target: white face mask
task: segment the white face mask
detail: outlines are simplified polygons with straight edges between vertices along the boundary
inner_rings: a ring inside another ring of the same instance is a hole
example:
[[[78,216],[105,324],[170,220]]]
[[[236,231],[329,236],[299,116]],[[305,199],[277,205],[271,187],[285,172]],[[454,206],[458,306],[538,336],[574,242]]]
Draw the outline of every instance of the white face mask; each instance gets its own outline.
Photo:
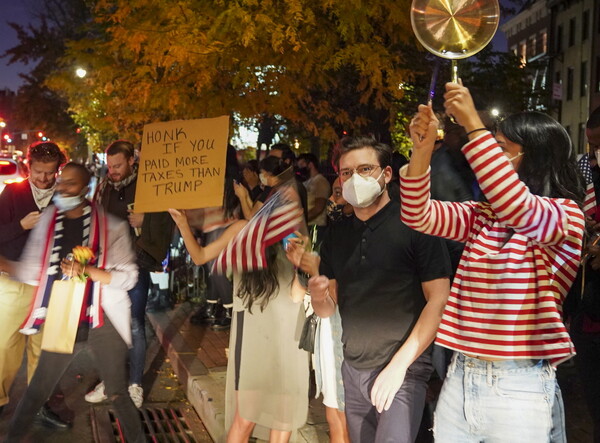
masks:
[[[60,212],[70,211],[78,207],[82,203],[84,199],[85,193],[75,196],[64,196],[60,193],[56,193],[53,198],[53,202]]]
[[[514,169],[514,165],[513,161],[525,154],[523,152],[519,152],[514,156],[510,158],[509,157],[509,161],[513,167]]]
[[[268,186],[268,184],[267,179],[264,174],[260,173],[259,176],[260,181],[263,186]]]
[[[383,192],[386,189],[380,185],[379,180],[383,174],[383,169],[378,178],[370,177],[363,177],[356,173],[354,173],[350,179],[343,183],[342,190],[342,195],[347,202],[354,207],[363,208],[370,206]]]
[[[600,167],[600,149],[596,149],[594,152],[594,153],[596,160],[597,163]]]

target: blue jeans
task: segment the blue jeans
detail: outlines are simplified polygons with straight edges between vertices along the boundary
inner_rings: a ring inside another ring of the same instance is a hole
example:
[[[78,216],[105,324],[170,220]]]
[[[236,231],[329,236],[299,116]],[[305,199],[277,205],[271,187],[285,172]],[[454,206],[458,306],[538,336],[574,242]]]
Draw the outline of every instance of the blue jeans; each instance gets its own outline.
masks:
[[[460,443],[465,442],[506,443],[531,442],[542,443],[550,441],[551,432],[553,428],[553,408],[556,396],[556,383],[555,372],[546,360],[510,360],[489,362],[455,353],[453,357],[439,398],[434,416],[434,436],[436,442]]]
[[[129,363],[130,367],[129,384],[136,384],[141,385],[145,365],[146,349],[145,318],[145,313],[150,283],[150,273],[139,268],[138,280],[136,284],[128,293],[131,300],[132,332],[132,347],[129,351]]]

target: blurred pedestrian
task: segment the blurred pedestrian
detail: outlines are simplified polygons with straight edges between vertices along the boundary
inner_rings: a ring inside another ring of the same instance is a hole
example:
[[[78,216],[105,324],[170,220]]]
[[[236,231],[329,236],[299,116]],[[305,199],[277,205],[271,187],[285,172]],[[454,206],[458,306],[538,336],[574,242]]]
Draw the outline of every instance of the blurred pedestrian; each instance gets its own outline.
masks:
[[[68,163],[62,170],[57,182],[54,204],[46,209],[30,236],[19,262],[10,264],[11,273],[16,278],[37,287],[32,307],[22,329],[28,333],[36,333],[44,323],[47,309],[52,296],[53,282],[65,277],[89,278],[73,353],[69,354],[43,350],[35,373],[11,420],[6,441],[10,443],[23,441],[37,412],[47,399],[76,355],[86,349],[93,353],[99,371],[106,385],[106,390],[128,442],[143,443],[145,439],[139,415],[127,392],[126,367],[127,349],[131,342],[131,303],[126,291],[135,285],[138,274],[126,224],[85,200],[91,175],[83,165]],[[96,258],[94,263],[82,264],[74,261],[68,257],[76,246],[85,246],[91,249]]]
[[[243,167],[242,171],[243,179],[244,183],[248,189],[250,198],[254,203],[262,191],[261,183],[259,175],[259,164],[257,160],[249,160]]]
[[[142,380],[145,366],[146,348],[145,320],[150,284],[150,272],[163,272],[162,262],[167,255],[172,237],[173,224],[168,212],[144,213],[135,212],[134,204],[137,180],[137,165],[135,161],[135,151],[132,143],[124,140],[118,140],[110,144],[106,150],[108,174],[99,184],[94,197],[94,202],[119,219],[127,221],[130,226],[130,236],[136,255],[136,261],[139,271],[137,282],[128,292],[131,300],[132,328],[133,345],[129,353],[129,366],[130,370],[129,385],[129,392],[134,403],[139,408],[143,403],[143,391]],[[86,401],[96,403],[107,399],[104,383],[100,382],[96,387],[85,396]]]
[[[0,255],[12,261],[19,260],[31,231],[39,221],[43,210],[50,204],[56,188],[56,177],[59,167],[67,161],[65,155],[56,144],[49,142],[37,142],[29,147],[27,153],[30,175],[25,181],[7,184],[0,196]],[[29,311],[34,293],[34,287],[12,279],[10,273],[3,270],[0,273],[0,413],[9,400],[9,391],[22,362],[24,349],[27,349],[27,378],[30,382],[40,357],[41,335],[28,336],[18,332]],[[62,428],[68,426],[46,406],[40,412],[40,419],[47,425]]]
[[[297,162],[298,171],[300,175],[305,177],[303,184],[306,189],[307,193],[308,221],[307,222],[309,231],[317,230],[317,249],[324,230],[327,225],[327,213],[326,211],[327,201],[331,195],[331,187],[328,181],[320,172],[318,159],[314,154],[304,153],[299,156]]]
[[[577,281],[570,294],[569,301],[573,302],[572,312],[565,312],[571,317],[570,333],[577,351],[575,360],[588,410],[592,419],[594,443],[600,443],[600,363],[600,160],[600,106],[590,114],[586,126],[586,136],[588,141],[589,151],[579,161],[580,166],[589,181],[584,208],[586,215],[586,223],[587,231],[585,251]]]
[[[235,149],[232,145],[228,144],[224,184],[223,206],[188,210],[185,214],[189,224],[199,232],[202,243],[206,246],[220,237],[227,228],[242,217],[239,197],[235,193],[235,186],[244,186],[239,184],[240,178],[240,172]],[[204,275],[208,275],[207,284],[206,303],[200,307],[189,319],[194,324],[209,324],[212,330],[225,330],[230,328],[233,304],[233,286],[229,276],[212,272],[213,260],[203,265],[206,267]]]
[[[267,247],[265,251],[266,266],[263,270],[234,273],[233,319],[230,338],[226,391],[226,425],[228,442],[247,442],[252,435],[270,441],[287,442],[293,433],[306,422],[308,408],[308,353],[298,348],[298,332],[304,318],[301,302],[305,291],[297,282],[297,276],[291,263],[286,258],[280,241]],[[181,233],[189,253],[197,266],[215,260],[246,224],[245,220],[238,221],[228,227],[218,239],[205,246],[198,245],[188,224],[184,211],[169,209]]]

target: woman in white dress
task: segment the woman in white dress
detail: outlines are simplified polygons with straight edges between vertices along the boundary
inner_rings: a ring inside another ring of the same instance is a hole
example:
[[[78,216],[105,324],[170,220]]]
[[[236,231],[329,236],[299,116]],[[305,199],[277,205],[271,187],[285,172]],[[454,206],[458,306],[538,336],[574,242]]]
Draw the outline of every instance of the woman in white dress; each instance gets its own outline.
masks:
[[[293,265],[287,260],[281,243],[277,243],[266,248],[267,267],[263,270],[234,275],[234,302],[230,341],[226,391],[226,424],[228,442],[247,442],[251,435],[274,442],[286,442],[290,440],[292,433],[306,422],[308,410],[309,354],[297,347],[304,319],[301,301],[305,290],[298,284]],[[195,264],[200,265],[216,258],[247,222],[243,220],[236,222],[226,229],[221,237],[205,247],[199,246],[191,231],[184,212],[170,209],[171,214],[179,229],[189,252]]]

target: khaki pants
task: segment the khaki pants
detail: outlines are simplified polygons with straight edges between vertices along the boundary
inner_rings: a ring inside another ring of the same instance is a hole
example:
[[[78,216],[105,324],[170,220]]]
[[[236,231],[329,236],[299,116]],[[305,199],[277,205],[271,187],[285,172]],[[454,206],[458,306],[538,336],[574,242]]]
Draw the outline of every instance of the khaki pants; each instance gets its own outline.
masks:
[[[42,334],[27,336],[20,333],[19,328],[24,321],[29,311],[34,295],[34,287],[21,283],[12,280],[5,275],[0,275],[0,406],[7,404],[9,400],[8,395],[11,386],[21,365],[25,348],[27,348],[27,370],[28,382],[30,381],[35,371],[41,352],[41,342]]]

